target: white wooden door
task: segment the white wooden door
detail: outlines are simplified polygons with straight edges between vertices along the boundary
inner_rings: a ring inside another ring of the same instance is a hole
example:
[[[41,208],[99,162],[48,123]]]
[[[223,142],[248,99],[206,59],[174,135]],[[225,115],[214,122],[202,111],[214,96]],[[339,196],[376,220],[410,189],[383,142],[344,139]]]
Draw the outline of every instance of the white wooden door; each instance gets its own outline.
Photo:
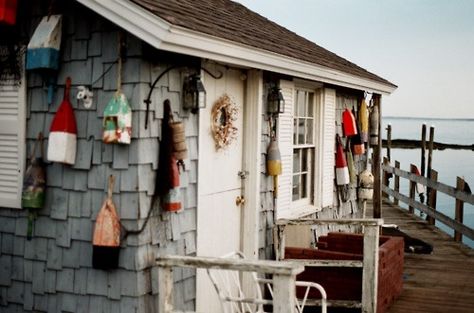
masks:
[[[241,79],[242,73],[236,70],[229,69],[225,71],[223,78],[217,80],[206,74],[203,79],[205,88],[207,92],[207,102],[206,109],[200,109],[198,187],[197,230],[197,255],[202,256],[221,256],[233,251],[241,251],[241,221],[242,207],[236,204],[236,198],[242,195],[242,181],[238,174],[242,169],[242,154],[243,150],[242,143],[244,89],[245,81]],[[211,114],[215,101],[225,94],[229,96],[239,109],[238,117],[235,122],[238,132],[236,139],[225,149],[217,150],[211,132]],[[205,271],[198,270],[197,275],[197,295],[196,306],[197,312],[217,313],[222,311],[215,291]]]

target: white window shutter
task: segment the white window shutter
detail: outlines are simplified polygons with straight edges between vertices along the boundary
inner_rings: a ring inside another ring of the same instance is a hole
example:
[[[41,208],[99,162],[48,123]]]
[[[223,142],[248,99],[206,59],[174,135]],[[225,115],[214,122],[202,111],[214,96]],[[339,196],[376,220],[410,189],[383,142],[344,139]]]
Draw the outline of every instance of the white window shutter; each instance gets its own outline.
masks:
[[[282,174],[279,178],[279,182],[278,197],[276,201],[277,218],[289,217],[290,213],[292,198],[292,186],[293,152],[293,114],[294,92],[294,84],[292,81],[280,80],[280,86],[285,102],[284,113],[279,115],[277,129],[277,135],[282,161]]]
[[[323,116],[322,143],[323,144],[322,151],[322,207],[333,206],[334,175],[335,157],[335,141],[336,129],[335,125],[336,117],[336,93],[334,89],[325,88],[323,94],[323,101],[322,112]]]
[[[21,198],[25,157],[25,129],[26,119],[25,115],[26,109],[26,96],[25,79],[22,79],[20,86],[12,82],[11,84],[3,82],[0,85],[0,207],[13,208],[21,208]]]

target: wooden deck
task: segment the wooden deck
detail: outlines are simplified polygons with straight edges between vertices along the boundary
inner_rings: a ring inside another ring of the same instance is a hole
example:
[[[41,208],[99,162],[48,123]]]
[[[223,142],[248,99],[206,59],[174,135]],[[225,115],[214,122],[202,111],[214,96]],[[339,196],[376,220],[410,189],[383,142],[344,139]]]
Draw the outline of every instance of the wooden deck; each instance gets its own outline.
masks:
[[[456,243],[447,235],[435,227],[429,225],[423,220],[410,214],[397,206],[384,202],[382,209],[382,215],[385,223],[391,223],[399,225],[400,229],[413,237],[421,239],[433,245],[433,253],[429,255],[405,253],[404,288],[400,297],[390,308],[389,313],[415,313],[420,312],[433,313],[437,312],[450,313],[464,312],[469,313],[474,312],[474,250],[460,243]]]

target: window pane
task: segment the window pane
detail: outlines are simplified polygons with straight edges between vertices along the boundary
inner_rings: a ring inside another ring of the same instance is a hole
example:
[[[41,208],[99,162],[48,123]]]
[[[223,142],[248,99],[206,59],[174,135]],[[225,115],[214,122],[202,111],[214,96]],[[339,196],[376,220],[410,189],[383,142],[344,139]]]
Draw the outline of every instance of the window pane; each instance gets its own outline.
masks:
[[[313,134],[313,126],[314,120],[312,119],[307,119],[306,124],[306,143],[308,144],[312,144],[314,143]]]
[[[293,144],[296,145],[297,143],[298,130],[297,123],[298,119],[294,119],[294,123],[293,136]]]
[[[292,187],[293,191],[292,192],[292,200],[294,201],[299,199],[300,198],[299,193],[300,195],[300,188],[299,175],[295,175],[294,177],[293,175],[293,182]]]
[[[301,151],[302,157],[301,166],[302,170],[300,171],[305,172],[309,169],[308,168],[307,156],[309,149],[304,149]]]
[[[299,173],[300,171],[300,155],[301,151],[298,149],[294,149],[293,156],[293,173]]]
[[[306,96],[306,92],[302,91],[298,91],[298,102],[297,104],[298,108],[297,115],[300,116],[304,116],[305,114],[305,108]]]
[[[308,112],[307,116],[309,117],[313,117],[314,115],[314,93],[309,93],[308,100]]]
[[[300,185],[301,193],[301,198],[307,198],[308,196],[307,188],[308,190],[307,181],[307,174],[302,174],[301,177],[301,187]]]
[[[298,144],[304,144],[305,142],[305,119],[298,119]]]

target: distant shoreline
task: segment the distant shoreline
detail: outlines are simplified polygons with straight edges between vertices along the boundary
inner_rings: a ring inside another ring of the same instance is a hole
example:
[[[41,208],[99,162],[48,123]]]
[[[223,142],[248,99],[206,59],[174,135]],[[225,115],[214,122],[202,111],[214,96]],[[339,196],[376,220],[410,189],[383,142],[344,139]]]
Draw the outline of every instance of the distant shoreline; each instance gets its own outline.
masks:
[[[426,117],[410,117],[392,116],[382,116],[382,119],[386,119],[405,120],[420,120],[439,121],[463,121],[474,122],[474,118],[446,118]]]

